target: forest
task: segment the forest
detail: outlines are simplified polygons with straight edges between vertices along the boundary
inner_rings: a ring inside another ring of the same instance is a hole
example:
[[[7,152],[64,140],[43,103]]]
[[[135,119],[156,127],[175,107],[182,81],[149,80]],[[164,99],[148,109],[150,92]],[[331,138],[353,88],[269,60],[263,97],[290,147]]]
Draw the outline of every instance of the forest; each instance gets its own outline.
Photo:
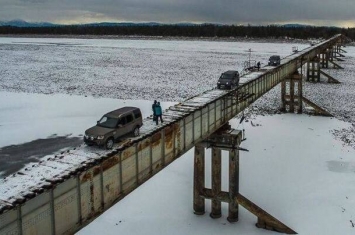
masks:
[[[293,27],[289,26],[246,26],[226,25],[203,24],[199,25],[134,25],[120,26],[90,25],[76,25],[41,27],[25,27],[3,26],[0,27],[0,35],[8,34],[15,35],[25,34],[46,35],[108,35],[131,36],[152,36],[175,37],[187,37],[196,38],[200,37],[215,38],[241,37],[256,38],[294,38],[299,39],[322,38],[327,38],[340,33],[346,36],[353,41],[355,38],[355,28],[320,27],[306,26],[297,26]]]

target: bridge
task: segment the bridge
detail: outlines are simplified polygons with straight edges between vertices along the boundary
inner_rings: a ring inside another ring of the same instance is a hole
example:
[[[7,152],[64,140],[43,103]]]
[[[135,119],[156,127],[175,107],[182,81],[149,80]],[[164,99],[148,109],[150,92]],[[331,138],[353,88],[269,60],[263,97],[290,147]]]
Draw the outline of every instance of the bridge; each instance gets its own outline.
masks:
[[[73,149],[41,162],[2,180],[0,186],[0,234],[71,234],[80,229],[107,209],[189,150],[195,147],[194,180],[194,210],[196,214],[205,214],[205,200],[212,200],[211,218],[217,218],[221,215],[220,202],[229,203],[228,221],[235,223],[238,219],[238,205],[242,206],[257,216],[257,227],[292,234],[296,232],[272,216],[242,195],[239,190],[239,145],[242,140],[242,132],[230,129],[227,122],[281,82],[281,109],[286,112],[301,113],[303,104],[311,106],[316,114],[332,115],[303,96],[302,89],[303,78],[308,81],[319,82],[321,74],[325,75],[330,83],[340,82],[324,72],[321,68],[342,68],[335,62],[343,58],[341,47],[345,39],[342,35],[336,35],[330,39],[283,58],[280,66],[274,67],[266,66],[257,71],[250,72],[241,77],[239,86],[230,90],[210,90],[167,109],[164,113],[164,126],[155,126],[151,117],[146,118],[139,137],[128,139],[116,145],[112,151],[83,146]],[[229,192],[222,192],[220,188],[221,150],[229,150]],[[205,188],[204,179],[204,156],[205,148],[212,148],[212,189]],[[307,73],[303,74],[302,69],[306,65]]]

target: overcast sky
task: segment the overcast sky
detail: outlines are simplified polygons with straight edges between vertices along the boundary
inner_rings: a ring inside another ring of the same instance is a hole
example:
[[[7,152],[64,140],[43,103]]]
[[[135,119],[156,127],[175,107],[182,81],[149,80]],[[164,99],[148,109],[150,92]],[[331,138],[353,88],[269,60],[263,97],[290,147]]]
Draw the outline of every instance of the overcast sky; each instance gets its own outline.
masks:
[[[17,19],[22,19],[31,22],[48,22],[68,24],[75,23],[104,22],[150,22],[173,23],[183,22],[204,23],[247,24],[257,25],[261,24],[284,23],[304,23],[316,25],[330,25],[346,27],[355,27],[355,0],[0,0],[0,21],[7,21]]]

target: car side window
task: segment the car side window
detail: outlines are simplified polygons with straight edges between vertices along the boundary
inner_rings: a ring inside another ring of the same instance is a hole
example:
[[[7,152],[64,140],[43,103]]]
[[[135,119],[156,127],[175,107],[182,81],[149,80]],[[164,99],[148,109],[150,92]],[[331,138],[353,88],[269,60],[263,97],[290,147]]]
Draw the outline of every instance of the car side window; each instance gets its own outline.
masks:
[[[141,117],[141,112],[138,110],[134,110],[133,112],[136,119],[140,117]]]
[[[121,117],[118,122],[118,125],[122,125],[122,126],[126,124],[127,122],[126,121],[126,117]]]
[[[131,114],[125,117],[128,119],[126,119],[127,123],[129,123],[133,121],[133,115]]]

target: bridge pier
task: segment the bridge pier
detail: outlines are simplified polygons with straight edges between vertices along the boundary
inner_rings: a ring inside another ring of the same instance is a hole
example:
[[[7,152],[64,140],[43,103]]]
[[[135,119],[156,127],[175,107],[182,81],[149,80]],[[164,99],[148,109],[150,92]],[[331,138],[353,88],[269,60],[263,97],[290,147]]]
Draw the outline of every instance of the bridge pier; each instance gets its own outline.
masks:
[[[218,195],[221,191],[221,149],[215,148],[212,147],[212,160],[211,158],[212,164],[212,191],[213,195]],[[220,218],[222,214],[221,213],[221,201],[220,201],[216,199],[212,199],[212,210],[210,214],[211,218]]]
[[[331,61],[335,61],[333,60],[336,59],[337,55],[337,47],[335,46],[334,45],[331,49],[331,53],[332,51],[331,56]]]
[[[194,196],[193,205],[194,213],[198,215],[203,215],[205,212],[205,200],[202,196],[201,198],[201,193],[203,190],[205,186],[205,151],[204,147],[200,145],[196,145],[195,147],[194,164]]]
[[[327,49],[325,50],[319,54],[321,68],[328,68],[329,66],[329,50]]]
[[[336,53],[340,54],[338,53],[340,53],[341,44],[336,44]]]
[[[329,49],[330,53],[329,61],[333,66],[334,69],[344,69],[338,64],[334,62],[337,61],[345,61],[339,57],[345,57],[344,55],[340,53],[342,49],[341,48],[341,44],[336,44]]]
[[[314,57],[314,58],[309,61],[308,60],[307,67],[307,74],[306,81],[316,82],[320,82],[320,61],[318,57]]]
[[[239,147],[242,140],[242,131],[230,129],[230,125],[226,124],[212,135],[195,146],[194,167],[194,200],[193,205],[195,214],[202,215],[205,213],[205,199],[209,199],[212,201],[210,217],[215,219],[220,218],[222,214],[221,207],[222,202],[228,203],[228,215],[227,220],[232,223],[233,222],[238,222],[239,204],[252,213],[257,217],[256,227],[288,234],[296,234],[296,232],[282,223],[239,193],[239,150],[246,150]],[[222,183],[221,172],[222,168],[221,161],[221,149],[229,152],[229,192],[221,191],[221,181]],[[212,185],[211,189],[205,187],[205,148],[211,148],[212,153],[211,158],[212,167],[211,170],[211,177]]]
[[[294,113],[296,110],[296,113],[302,113],[302,100],[303,96],[302,83],[302,77],[297,71],[288,78],[281,82],[281,98],[282,102],[281,111],[283,112],[287,112]]]
[[[195,146],[194,177],[194,213],[198,215],[203,215],[205,212],[205,199],[207,198],[212,200],[210,217],[215,218],[220,218],[222,214],[221,211],[221,202],[223,201],[229,203],[229,211],[227,220],[230,222],[234,222],[238,221],[238,203],[232,199],[238,195],[239,191],[239,149],[238,149],[242,139],[242,131],[231,130],[229,125],[226,125],[212,135],[206,140]],[[221,150],[225,150],[229,151],[229,193],[223,192],[230,199],[224,200],[220,198],[221,194],[221,184],[222,180],[221,175],[222,168],[221,163]],[[212,188],[210,189],[205,188],[205,148],[211,148],[212,154],[211,160],[212,166],[211,172]]]

